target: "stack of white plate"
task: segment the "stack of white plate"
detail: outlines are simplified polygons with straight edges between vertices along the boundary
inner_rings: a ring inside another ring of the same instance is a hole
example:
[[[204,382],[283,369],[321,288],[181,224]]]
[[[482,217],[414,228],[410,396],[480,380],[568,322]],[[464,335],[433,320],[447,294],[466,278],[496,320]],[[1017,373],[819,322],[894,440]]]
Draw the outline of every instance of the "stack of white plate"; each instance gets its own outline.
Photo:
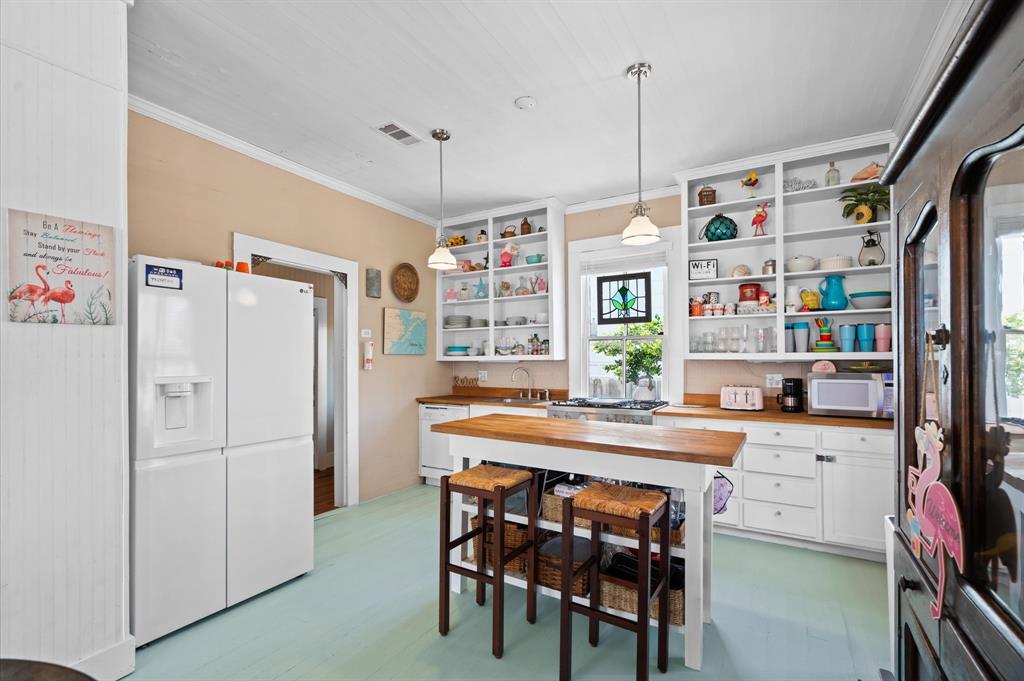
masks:
[[[449,315],[444,318],[444,329],[462,329],[470,327],[471,319],[470,315]]]
[[[485,328],[488,324],[488,320],[484,318],[475,318],[470,321],[470,327],[475,328]]]

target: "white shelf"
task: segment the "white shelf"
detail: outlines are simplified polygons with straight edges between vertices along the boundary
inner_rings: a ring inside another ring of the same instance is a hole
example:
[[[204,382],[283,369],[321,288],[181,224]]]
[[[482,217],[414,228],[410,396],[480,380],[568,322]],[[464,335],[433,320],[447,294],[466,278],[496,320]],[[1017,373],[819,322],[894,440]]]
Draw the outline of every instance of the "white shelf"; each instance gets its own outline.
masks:
[[[775,245],[776,237],[773,233],[765,236],[760,236],[739,238],[709,242],[696,242],[690,243],[688,249],[691,254],[699,252],[728,250],[742,248],[749,248]]]
[[[500,303],[516,301],[521,301],[538,300],[547,298],[549,294],[547,293],[538,293],[536,294],[522,295],[503,297],[494,298],[495,303]]]
[[[859,236],[865,234],[868,229],[880,232],[888,232],[891,227],[891,221],[880,221],[860,224],[850,224],[814,230],[794,230],[783,235],[784,240],[788,243],[793,243],[805,241],[814,241],[855,235]]]
[[[880,265],[876,266],[854,267],[847,268],[827,269],[812,270],[801,272],[784,272],[784,279],[810,278],[819,278],[831,274],[841,274],[847,276],[865,275],[891,272],[893,266],[889,265]]]
[[[482,278],[486,281],[489,275],[489,270],[482,270],[467,272],[454,272],[444,273],[441,277],[445,280],[468,278]]]
[[[787,204],[794,204],[815,201],[836,200],[845,190],[854,188],[867,187],[873,185],[878,185],[878,180],[871,180],[871,181],[848,183],[825,187],[821,187],[783,194],[783,201]]]
[[[488,246],[487,242],[476,243],[478,242],[474,242],[459,246],[453,246],[448,249],[454,255],[476,252],[477,251],[486,251]]]
[[[492,242],[493,247],[500,249],[509,243],[524,244],[540,242],[546,241],[548,236],[548,230],[541,232],[534,232],[528,235],[519,235],[506,238],[496,237]],[[499,226],[495,224],[494,228],[497,234]]]
[[[743,352],[735,353],[720,353],[688,352],[683,356],[687,360],[712,360],[716,361],[731,360],[762,362],[791,362],[816,361],[822,359],[849,361],[868,360],[893,360],[893,352],[855,352],[849,353],[839,352],[769,353]]]
[[[518,573],[510,573],[506,572],[504,576],[504,583],[524,589],[526,588],[526,582],[525,575]],[[535,587],[538,594],[561,600],[561,592],[541,584],[537,582]],[[635,613],[630,613],[601,605],[600,610],[628,619],[636,621],[637,617]],[[583,605],[589,605],[589,596],[581,596],[573,595],[573,601]],[[468,560],[459,561],[463,567],[476,571],[477,567],[475,562]],[[679,633],[685,633],[685,626],[668,624],[669,629]],[[653,615],[650,620],[652,625],[657,626],[657,621]],[[488,568],[484,571],[489,575],[493,575],[493,570]]]
[[[489,298],[482,298],[476,299],[468,299],[470,300],[443,301],[443,305],[449,306],[456,305],[488,304]]]
[[[787,318],[794,317],[824,317],[853,315],[869,315],[880,314],[891,315],[893,308],[866,309],[866,310],[850,308],[843,310],[820,310],[805,312],[784,313]]]
[[[492,327],[488,326],[484,326],[482,327],[476,327],[454,328],[443,327],[442,330],[449,333],[454,332],[484,331],[487,331]]]
[[[713,279],[695,280],[689,280],[688,283],[691,286],[699,286],[749,282],[772,281],[776,278],[776,274],[762,275],[752,275],[747,276],[733,277],[721,277]]]
[[[507,267],[495,267],[494,272],[496,277],[502,273],[517,272],[521,272],[546,269],[548,265],[547,261],[534,264],[524,264]]]
[[[746,319],[757,318],[776,317],[778,312],[766,312],[764,313],[736,314],[732,315],[689,317],[689,320],[694,322],[699,321],[715,320],[722,321],[736,321]]]
[[[766,195],[729,201],[703,206],[688,206],[688,213],[689,217],[694,218],[705,216],[709,216],[730,211],[735,212],[752,209],[758,204],[766,201],[770,203],[774,202],[775,198],[775,194],[766,194]]]
[[[499,331],[515,329],[536,328],[545,328],[551,325],[548,323],[526,323],[528,324],[512,325],[494,325],[495,331]]]

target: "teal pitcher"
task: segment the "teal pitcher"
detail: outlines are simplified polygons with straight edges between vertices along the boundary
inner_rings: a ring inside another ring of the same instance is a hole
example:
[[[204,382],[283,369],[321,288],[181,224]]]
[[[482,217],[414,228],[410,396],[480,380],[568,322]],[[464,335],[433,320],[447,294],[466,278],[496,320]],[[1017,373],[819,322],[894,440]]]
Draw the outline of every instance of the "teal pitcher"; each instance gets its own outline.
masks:
[[[844,290],[843,283],[844,275],[834,274],[827,275],[823,281],[819,283],[819,291],[822,297],[821,304],[821,309],[830,311],[841,310],[848,308],[848,300]]]

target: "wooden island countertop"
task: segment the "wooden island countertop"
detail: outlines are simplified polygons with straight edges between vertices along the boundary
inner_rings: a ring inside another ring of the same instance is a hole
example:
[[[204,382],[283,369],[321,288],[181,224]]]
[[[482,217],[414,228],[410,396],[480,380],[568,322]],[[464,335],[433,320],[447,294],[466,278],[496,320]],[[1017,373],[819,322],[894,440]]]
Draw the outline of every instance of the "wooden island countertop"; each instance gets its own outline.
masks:
[[[662,426],[559,419],[538,419],[534,417],[502,414],[491,414],[472,418],[433,424],[431,431],[445,434],[633,456],[725,467],[732,467],[747,437],[744,433],[679,428]]]

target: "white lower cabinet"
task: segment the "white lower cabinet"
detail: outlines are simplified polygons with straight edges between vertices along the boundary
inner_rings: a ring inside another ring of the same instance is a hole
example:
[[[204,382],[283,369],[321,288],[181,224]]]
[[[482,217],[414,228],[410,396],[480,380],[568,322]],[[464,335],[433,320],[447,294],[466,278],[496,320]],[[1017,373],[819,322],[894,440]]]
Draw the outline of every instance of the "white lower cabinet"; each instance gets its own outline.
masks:
[[[738,431],[747,433],[747,442],[734,468],[719,470],[734,483],[734,491],[724,513],[714,515],[715,524],[750,532],[752,537],[771,535],[803,540],[814,545],[832,545],[880,552],[884,550],[883,516],[891,514],[894,503],[894,439],[891,431],[838,427],[824,428],[811,425],[763,422],[748,425],[744,422],[682,417],[656,417],[656,424],[704,430]]]
[[[885,549],[883,518],[893,512],[895,471],[892,458],[833,452],[825,455],[827,459],[822,462],[823,538],[828,542],[874,549],[880,551]]]

